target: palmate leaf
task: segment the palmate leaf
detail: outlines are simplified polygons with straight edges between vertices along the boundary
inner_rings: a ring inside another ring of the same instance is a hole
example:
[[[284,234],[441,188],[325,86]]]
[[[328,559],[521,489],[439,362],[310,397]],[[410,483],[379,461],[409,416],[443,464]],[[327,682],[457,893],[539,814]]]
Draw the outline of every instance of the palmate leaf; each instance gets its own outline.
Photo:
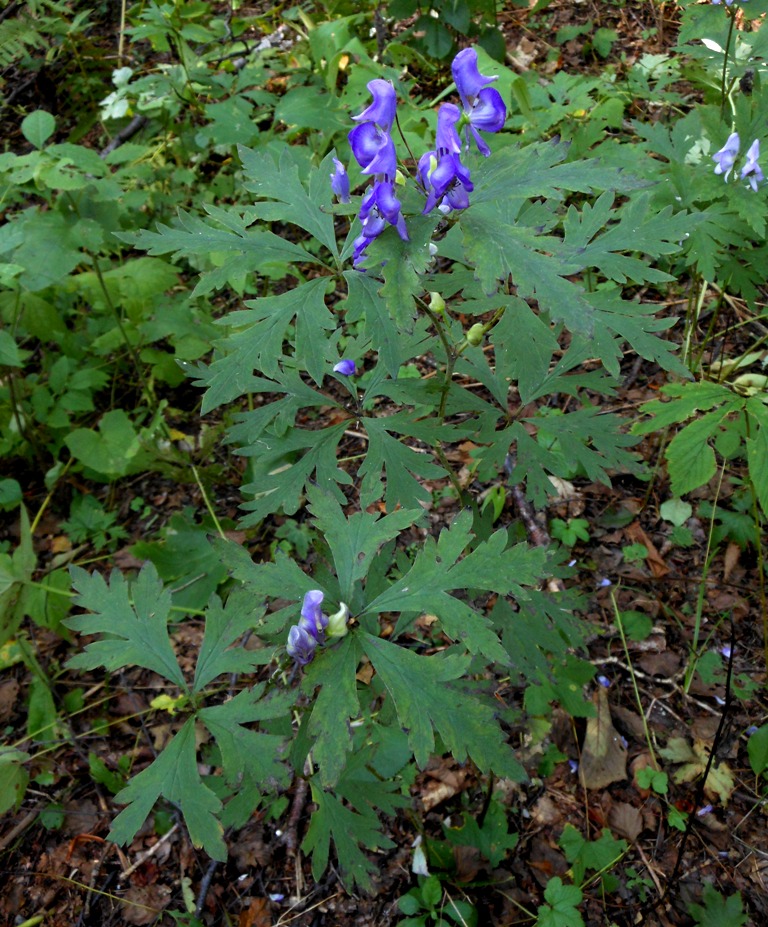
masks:
[[[189,691],[169,639],[167,626],[171,605],[171,593],[160,580],[152,562],[144,565],[131,587],[117,569],[111,575],[109,585],[100,573],[89,574],[81,568],[73,566],[71,572],[73,586],[77,593],[75,603],[93,613],[65,619],[66,626],[82,634],[103,634],[109,637],[87,644],[84,652],[68,660],[67,666],[76,669],[92,669],[101,665],[112,672],[125,666],[139,666],[153,671],[169,680],[184,691]]]
[[[525,598],[523,586],[537,583],[542,575],[547,554],[542,548],[530,548],[522,544],[505,550],[507,536],[505,530],[498,531],[464,558],[459,559],[470,543],[472,516],[467,510],[460,514],[451,527],[442,531],[437,543],[429,537],[406,574],[367,605],[366,613],[396,612],[408,614],[426,613],[438,616],[446,634],[459,641],[472,653],[481,653],[491,660],[508,663],[509,657],[491,628],[489,619],[477,612],[463,601],[449,594],[450,590],[474,588]],[[402,629],[398,622],[396,633]]]
[[[250,690],[245,690],[223,704],[201,709],[197,715],[213,735],[221,754],[221,762],[225,782],[235,792],[222,813],[222,825],[242,826],[257,807],[265,791],[273,791],[288,784],[289,776],[288,768],[280,760],[284,740],[280,736],[250,729],[244,725],[267,719],[284,717],[290,713],[294,700],[293,692],[284,693],[267,699],[263,698],[264,684]]]
[[[312,853],[312,873],[317,882],[327,868],[330,851],[330,842],[333,841],[344,881],[350,889],[356,884],[365,892],[372,888],[372,877],[377,868],[360,849],[360,845],[372,850],[393,848],[395,844],[382,833],[375,815],[368,813],[360,814],[347,807],[332,793],[323,791],[313,779],[311,785],[313,802],[317,805],[301,848],[306,853]]]
[[[638,252],[655,258],[680,251],[680,242],[686,239],[694,222],[684,210],[675,214],[671,205],[660,211],[652,211],[649,194],[640,195],[632,199],[620,210],[614,210],[614,196],[610,193],[603,193],[592,206],[585,204],[578,209],[570,207],[563,224],[565,236],[557,255],[570,267],[570,273],[576,273],[588,267],[596,267],[609,279],[619,282],[665,282],[674,278],[654,268],[645,260],[620,253],[625,251]]]
[[[253,481],[243,487],[244,493],[254,495],[242,507],[250,513],[241,521],[244,526],[258,524],[265,516],[282,509],[288,516],[297,511],[312,479],[329,489],[340,502],[345,500],[337,484],[351,485],[353,481],[349,474],[339,468],[336,451],[348,423],[343,421],[335,425],[314,431],[296,429],[281,437],[265,433],[259,440],[253,471]]]
[[[375,346],[387,372],[392,378],[396,377],[401,366],[414,357],[425,353],[424,344],[430,337],[427,331],[428,319],[418,320],[409,333],[401,329],[390,312],[387,302],[380,293],[381,282],[354,269],[343,273],[348,287],[348,296],[343,305],[347,323],[362,322],[366,335]]]
[[[259,202],[252,207],[253,214],[266,221],[288,222],[298,226],[320,241],[337,259],[339,254],[335,234],[332,210],[332,193],[329,178],[334,171],[333,152],[328,154],[318,169],[312,171],[308,190],[299,178],[299,168],[293,156],[292,147],[286,144],[279,155],[262,147],[257,150],[249,149],[242,146],[238,149],[246,177],[245,189],[270,202]]]
[[[473,170],[474,191],[471,198],[473,211],[477,205],[501,201],[509,198],[522,199],[543,197],[563,199],[563,191],[588,193],[608,190],[627,191],[645,186],[646,182],[634,178],[619,168],[602,166],[598,161],[588,159],[564,164],[570,145],[566,142],[552,141],[517,147],[509,147],[495,153],[486,161],[479,160],[479,166]],[[492,229],[495,238],[498,230]]]
[[[423,769],[434,750],[436,731],[451,754],[460,762],[469,756],[482,772],[490,772],[522,781],[526,774],[504,741],[504,735],[492,711],[477,698],[466,694],[454,681],[463,678],[472,658],[456,654],[448,655],[421,656],[388,641],[364,633],[359,636],[363,648],[392,699],[401,725],[406,729],[417,764]]]
[[[117,235],[152,255],[173,254],[174,258],[207,258],[213,253],[225,255],[223,263],[214,271],[204,274],[193,292],[192,297],[205,294],[246,272],[253,272],[271,262],[318,263],[318,259],[301,247],[262,228],[249,228],[256,217],[246,209],[239,212],[208,206],[207,211],[213,215],[211,220],[180,210],[173,226],[158,223],[156,232],[147,230]]]
[[[217,595],[212,597],[206,610],[204,635],[198,654],[193,686],[193,692],[200,692],[213,680],[223,674],[250,672],[254,666],[269,662],[272,652],[267,648],[247,652],[243,647],[230,647],[257,623],[264,613],[264,607],[254,600],[251,590],[236,589],[223,605]]]
[[[474,265],[476,274],[485,292],[492,293],[498,289],[500,282],[511,275],[519,296],[535,298],[542,309],[547,311],[553,320],[564,322],[571,331],[591,336],[594,329],[594,309],[583,287],[564,279],[570,270],[564,263],[550,253],[558,247],[558,240],[552,236],[540,235],[537,230],[518,223],[518,205],[508,197],[497,201],[474,203],[460,219],[467,259]]]
[[[230,381],[247,383],[250,375],[255,373],[274,378],[278,378],[282,357],[294,351],[287,346],[288,330],[295,324],[295,333],[290,333],[295,342],[295,360],[320,385],[325,374],[331,371],[330,359],[335,350],[335,341],[326,334],[336,329],[336,323],[324,300],[327,278],[319,277],[279,295],[245,301],[248,309],[229,313],[222,321],[230,330],[217,346],[221,354],[211,366],[211,385],[231,396]]]
[[[401,532],[419,522],[424,515],[421,509],[399,509],[381,517],[379,513],[357,512],[346,518],[337,500],[320,488],[311,487],[309,491],[310,510],[314,516],[317,530],[326,540],[331,550],[338,579],[340,598],[349,603],[353,601],[355,584],[366,576],[373,556],[385,542],[399,536]]]
[[[226,861],[227,852],[223,837],[223,828],[217,817],[223,804],[210,789],[202,783],[198,767],[194,718],[189,718],[180,730],[164,748],[150,766],[133,777],[126,788],[115,796],[115,802],[128,804],[113,821],[108,838],[119,844],[125,844],[131,841],[150,813],[158,799],[162,797],[180,806],[193,844],[204,849],[215,860]]]
[[[361,490],[361,507],[365,508],[384,496],[388,510],[392,511],[399,505],[403,507],[414,507],[431,499],[431,493],[422,481],[433,479],[444,479],[447,474],[443,467],[434,462],[431,454],[418,451],[408,446],[389,432],[394,424],[390,417],[378,418],[365,418],[365,424],[369,442],[366,457],[359,470],[359,475],[362,479]]]
[[[360,655],[356,640],[351,636],[346,636],[338,644],[330,645],[317,655],[308,669],[301,688],[311,696],[316,687],[320,687],[315,697],[306,730],[313,743],[312,752],[313,760],[317,763],[319,780],[324,788],[333,787],[343,772],[352,743],[350,720],[358,716],[359,710],[356,676]]]

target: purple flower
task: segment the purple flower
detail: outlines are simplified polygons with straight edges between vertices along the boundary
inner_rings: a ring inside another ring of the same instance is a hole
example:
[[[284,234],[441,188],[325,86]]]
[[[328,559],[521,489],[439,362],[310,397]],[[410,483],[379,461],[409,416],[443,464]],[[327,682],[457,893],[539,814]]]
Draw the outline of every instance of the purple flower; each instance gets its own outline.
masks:
[[[395,146],[389,134],[373,123],[366,123],[356,127],[349,133],[348,137],[353,154],[362,168],[364,174],[373,175],[380,174],[391,178],[395,175],[397,168],[397,160]]]
[[[436,150],[425,153],[420,159],[417,169],[418,176],[427,194],[427,199],[423,213],[429,213],[437,203],[452,209],[466,209],[469,205],[469,194],[474,188],[470,178],[470,172],[461,162],[460,157],[461,145],[456,126],[461,116],[459,108],[452,104],[443,104],[438,113],[438,123],[436,137]]]
[[[340,203],[346,204],[350,202],[350,184],[348,175],[344,166],[335,156],[333,159],[335,166],[335,172],[330,175],[332,192],[338,197]]]
[[[427,152],[419,161],[418,172],[428,194],[423,213],[428,214],[438,202],[453,209],[466,209],[469,205],[469,194],[474,188],[470,178],[470,171],[462,164],[458,155],[444,154],[438,159],[435,152]]]
[[[452,64],[452,72],[463,107],[462,122],[458,128],[466,126],[465,135],[466,143],[469,147],[469,133],[471,132],[480,151],[486,158],[490,153],[490,149],[478,133],[478,129],[483,131],[496,132],[503,127],[506,116],[506,108],[501,96],[495,89],[486,86],[499,78],[495,76],[484,76],[479,73],[477,61],[477,54],[474,48],[467,48],[460,52],[455,58]]]
[[[333,367],[333,371],[345,377],[354,376],[356,372],[356,366],[354,361],[350,359],[343,359]]]
[[[747,152],[746,156],[747,160],[741,171],[740,175],[742,180],[749,175],[749,183],[755,193],[758,188],[758,183],[762,182],[765,178],[757,160],[760,154],[759,140],[755,139]]]
[[[738,133],[734,132],[728,138],[725,145],[711,158],[717,163],[714,171],[718,175],[725,173],[725,178],[726,182],[733,167],[739,151],[740,141]]]
[[[316,643],[324,641],[324,630],[329,620],[322,612],[321,607],[324,596],[323,592],[319,590],[312,590],[307,592],[304,598],[301,611],[301,617],[297,627],[313,637]]]
[[[288,635],[288,639],[286,648],[289,655],[301,666],[307,665],[313,658],[317,644],[317,640],[303,628],[297,625],[295,625],[290,628]]]
[[[400,212],[400,201],[395,197],[393,183],[387,180],[377,180],[363,199],[360,210],[359,217],[362,224],[362,235],[357,238],[354,244],[353,261],[355,267],[363,259],[367,245],[383,231],[387,223],[395,226],[402,240],[409,241],[404,219]]]
[[[603,675],[597,676],[597,682],[603,687],[608,689],[611,685],[611,681],[607,677]]]
[[[707,804],[698,809],[696,813],[698,817],[703,817],[709,814],[713,811],[713,807],[711,804]]]
[[[361,114],[352,118],[356,121],[374,123],[387,133],[391,130],[395,118],[396,102],[396,94],[392,84],[382,79],[374,79],[367,84],[367,88],[373,96],[373,101]]]

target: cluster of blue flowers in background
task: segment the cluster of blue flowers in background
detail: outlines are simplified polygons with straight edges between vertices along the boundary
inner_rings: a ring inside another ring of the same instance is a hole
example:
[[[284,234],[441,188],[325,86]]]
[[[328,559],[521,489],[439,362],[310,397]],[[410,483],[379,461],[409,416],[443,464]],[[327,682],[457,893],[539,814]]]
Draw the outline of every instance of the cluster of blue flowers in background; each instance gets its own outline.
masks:
[[[467,208],[473,187],[469,170],[462,161],[462,132],[464,139],[464,151],[468,150],[473,139],[482,154],[487,157],[491,151],[478,131],[497,132],[504,126],[506,107],[498,91],[488,86],[499,78],[479,74],[476,50],[467,47],[457,55],[452,64],[452,72],[463,109],[451,103],[443,104],[439,110],[435,147],[420,157],[417,168],[418,181],[426,197],[424,215],[436,207],[445,213]],[[382,79],[373,79],[367,86],[374,100],[355,120],[358,124],[348,135],[353,155],[365,174],[373,177],[374,183],[362,199],[359,215],[363,231],[354,242],[353,263],[357,268],[364,258],[367,246],[389,225],[395,226],[402,240],[408,241],[408,233],[395,188],[398,178],[396,149],[390,133],[395,120],[396,94],[393,85]],[[331,176],[332,190],[342,203],[349,202],[349,178],[342,163],[334,158],[336,169]]]
[[[740,148],[740,139],[738,133],[734,132],[728,138],[725,145],[712,157],[716,164],[714,171],[716,175],[724,174],[724,179],[727,181],[738,157]],[[765,178],[758,162],[760,151],[759,140],[755,139],[747,151],[746,160],[740,171],[741,180],[747,179],[753,191],[757,192],[758,186]]]
[[[325,643],[326,637],[343,637],[347,632],[347,623],[349,616],[349,608],[341,602],[339,611],[330,617],[323,614],[321,606],[324,598],[323,592],[319,590],[311,590],[304,596],[299,623],[289,629],[286,649],[289,655],[300,665],[305,666],[313,659],[317,646]]]

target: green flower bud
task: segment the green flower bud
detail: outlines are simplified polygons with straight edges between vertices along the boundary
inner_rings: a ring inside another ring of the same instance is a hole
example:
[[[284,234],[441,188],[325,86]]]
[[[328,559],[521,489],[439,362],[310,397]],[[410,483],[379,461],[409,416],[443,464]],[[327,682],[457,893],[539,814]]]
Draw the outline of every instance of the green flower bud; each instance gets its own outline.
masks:
[[[467,331],[466,338],[467,343],[473,346],[477,346],[481,344],[483,340],[485,332],[485,326],[481,323],[476,323]]]
[[[446,305],[442,296],[436,292],[430,292],[430,298],[429,307],[431,311],[438,314],[444,312]]]
[[[342,637],[346,635],[348,630],[347,625],[350,613],[346,604],[341,602],[339,611],[329,617],[325,631],[327,638]]]

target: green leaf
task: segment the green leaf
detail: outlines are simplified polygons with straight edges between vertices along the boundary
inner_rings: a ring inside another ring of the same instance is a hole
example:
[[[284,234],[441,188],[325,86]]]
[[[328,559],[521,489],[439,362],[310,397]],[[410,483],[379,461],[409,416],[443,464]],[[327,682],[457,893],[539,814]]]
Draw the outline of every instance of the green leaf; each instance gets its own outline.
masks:
[[[27,353],[20,350],[13,337],[8,331],[0,330],[0,366],[22,367]]]
[[[221,704],[204,708],[198,712],[198,718],[213,735],[221,754],[221,763],[225,782],[234,793],[222,816],[222,824],[243,826],[257,806],[264,792],[287,786],[290,772],[281,760],[284,743],[283,737],[245,727],[259,721],[285,717],[290,714],[294,700],[294,693],[290,692],[264,699],[264,683],[250,689],[243,690],[235,697]]]
[[[328,154],[318,169],[313,170],[309,193],[299,179],[299,169],[290,147],[286,145],[278,158],[261,148],[256,150],[240,147],[239,152],[246,177],[245,189],[270,202],[259,202],[252,207],[254,214],[263,220],[293,223],[306,231],[326,247],[338,259],[338,251],[332,211],[332,193],[329,177],[334,172],[333,153]],[[316,114],[318,105],[318,91],[314,88],[307,88]],[[287,121],[285,111],[279,105],[275,116]],[[296,101],[296,90],[291,90],[286,96]],[[338,128],[344,127],[344,120],[337,120]]]
[[[30,758],[28,754],[6,745],[0,745],[0,814],[4,814],[11,809],[19,807],[24,797],[29,778],[29,774],[23,764]]]
[[[507,809],[499,801],[491,800],[481,828],[476,819],[465,812],[462,827],[448,827],[444,824],[444,831],[447,838],[454,845],[476,848],[494,869],[501,864],[510,849],[514,849],[518,842],[519,834],[508,832]]]
[[[365,611],[369,613],[389,612],[434,614],[438,616],[446,633],[461,642],[471,653],[482,653],[493,661],[508,662],[508,655],[489,626],[489,619],[474,610],[465,602],[448,594],[450,590],[482,589],[525,599],[523,585],[537,584],[544,568],[546,553],[542,548],[530,548],[522,544],[506,549],[508,538],[504,529],[498,531],[461,560],[461,555],[470,543],[472,518],[468,511],[463,511],[451,526],[441,532],[438,542],[428,538],[407,573],[368,604]],[[402,629],[398,624],[396,634]]]
[[[114,820],[108,836],[112,841],[123,845],[131,841],[145,821],[155,804],[161,797],[180,806],[193,845],[204,849],[215,860],[226,861],[227,851],[223,838],[223,828],[216,816],[221,811],[222,803],[209,788],[204,785],[200,777],[195,739],[195,721],[190,717],[178,733],[162,750],[152,764],[133,777],[126,788],[115,796],[115,802],[128,804]]]
[[[65,442],[71,453],[82,465],[88,471],[103,479],[110,480],[144,468],[148,463],[149,455],[126,413],[121,409],[115,409],[105,413],[99,422],[98,432],[88,428],[77,428],[65,437]]]
[[[400,424],[407,433],[413,429],[412,416],[407,413],[395,413],[395,415],[379,418],[367,417],[364,421],[369,440],[367,454],[357,474],[362,479],[361,490],[361,507],[365,508],[384,497],[387,509],[392,512],[398,505],[408,508],[415,507],[431,499],[431,494],[424,484],[426,480],[440,479],[446,476],[444,469],[433,461],[430,455],[419,452],[391,434],[391,430]]]
[[[258,524],[265,516],[281,509],[288,515],[295,513],[302,504],[306,488],[314,478],[317,483],[326,487],[341,502],[345,499],[336,484],[351,485],[353,481],[350,475],[338,466],[336,450],[349,422],[344,421],[315,431],[295,429],[285,436],[265,435],[258,440],[259,455],[253,466],[253,481],[243,486],[244,493],[255,496],[241,506],[250,513],[242,521],[243,527]]]
[[[334,786],[344,769],[352,743],[349,722],[359,714],[359,705],[355,675],[359,661],[359,650],[352,637],[346,636],[339,644],[327,648],[317,655],[308,669],[302,688],[310,696],[318,684],[320,688],[314,699],[307,730],[314,743],[312,754],[319,767],[319,779],[324,788]]]
[[[676,496],[682,496],[706,484],[714,475],[717,468],[715,454],[710,442],[718,431],[723,421],[723,417],[719,410],[701,416],[684,427],[670,442],[665,453],[668,464],[671,491]]]
[[[254,603],[252,590],[236,589],[228,598],[224,607],[217,595],[212,597],[206,610],[204,637],[199,649],[192,692],[199,692],[220,675],[225,674],[250,672],[254,666],[268,661],[263,651],[246,651],[241,646],[227,649],[249,630],[254,628],[264,612],[264,608]]]
[[[213,253],[224,256],[216,271],[208,271],[201,278],[192,295],[200,296],[222,287],[244,273],[252,273],[272,262],[318,263],[317,259],[301,247],[262,228],[249,228],[256,216],[247,209],[238,212],[208,205],[206,209],[212,218],[208,220],[180,209],[173,227],[158,223],[156,232],[144,230],[134,233],[120,233],[117,237],[147,251],[151,255],[173,254],[174,258],[207,258]]]
[[[522,780],[526,775],[507,745],[493,711],[478,698],[466,694],[453,681],[464,678],[471,658],[457,654],[447,655],[421,656],[395,644],[363,633],[360,637],[363,648],[392,699],[401,725],[407,730],[409,741],[418,765],[423,769],[435,747],[435,730],[439,734],[446,747],[459,762],[469,756],[481,771]]]
[[[760,776],[768,767],[768,725],[763,725],[756,731],[750,735],[747,746],[750,765],[756,776]]]
[[[762,400],[762,396],[754,396],[747,401],[747,410],[750,415],[751,426],[749,435],[746,440],[750,479],[764,513],[768,515],[768,468],[765,464],[768,459],[768,410]]]
[[[44,110],[36,110],[25,117],[21,125],[21,131],[24,136],[35,148],[39,150],[43,148],[46,141],[54,134],[56,127],[56,120],[50,113]]]
[[[584,922],[576,907],[582,900],[582,892],[578,887],[570,885],[564,885],[560,877],[555,876],[548,881],[544,894],[547,904],[540,906],[537,913],[536,927],[584,927]]]
[[[710,882],[706,882],[704,886],[702,895],[703,905],[695,904],[688,904],[689,912],[699,927],[739,927],[749,923],[749,918],[744,914],[742,897],[739,891],[726,898],[719,893]]]
[[[254,372],[270,377],[277,377],[283,357],[289,353],[287,342],[290,333],[291,341],[295,340],[296,361],[319,385],[331,370],[330,357],[335,354],[335,343],[326,333],[333,331],[338,324],[324,302],[327,278],[319,277],[279,295],[245,301],[248,309],[230,313],[224,320],[231,330],[218,345],[220,356],[211,366],[206,408],[218,405],[222,396],[233,397],[233,384],[246,384]]]
[[[159,579],[154,565],[150,563],[144,566],[130,588],[120,571],[112,571],[109,586],[100,572],[89,574],[80,567],[71,567],[72,584],[77,592],[75,603],[92,613],[66,619],[66,626],[84,635],[102,634],[106,637],[86,645],[85,651],[72,657],[66,665],[72,669],[93,669],[101,665],[111,672],[127,666],[140,666],[158,673],[186,692],[188,688],[169,639],[167,625],[170,613],[171,595]]]
[[[365,892],[372,888],[371,877],[378,867],[371,862],[360,849],[360,844],[369,849],[388,849],[394,846],[391,840],[383,835],[374,816],[367,814],[359,814],[347,807],[330,792],[323,792],[312,779],[311,784],[313,802],[317,805],[301,848],[303,852],[312,854],[312,873],[317,882],[327,868],[332,837],[344,881],[350,889],[356,884]]]
[[[382,517],[378,513],[358,512],[346,518],[338,501],[325,491],[313,487],[309,489],[310,510],[316,519],[316,526],[320,534],[324,536],[331,550],[338,579],[340,599],[350,603],[354,600],[354,585],[366,576],[373,556],[385,542],[399,536],[402,531],[420,521],[423,513],[418,509],[400,509]]]

